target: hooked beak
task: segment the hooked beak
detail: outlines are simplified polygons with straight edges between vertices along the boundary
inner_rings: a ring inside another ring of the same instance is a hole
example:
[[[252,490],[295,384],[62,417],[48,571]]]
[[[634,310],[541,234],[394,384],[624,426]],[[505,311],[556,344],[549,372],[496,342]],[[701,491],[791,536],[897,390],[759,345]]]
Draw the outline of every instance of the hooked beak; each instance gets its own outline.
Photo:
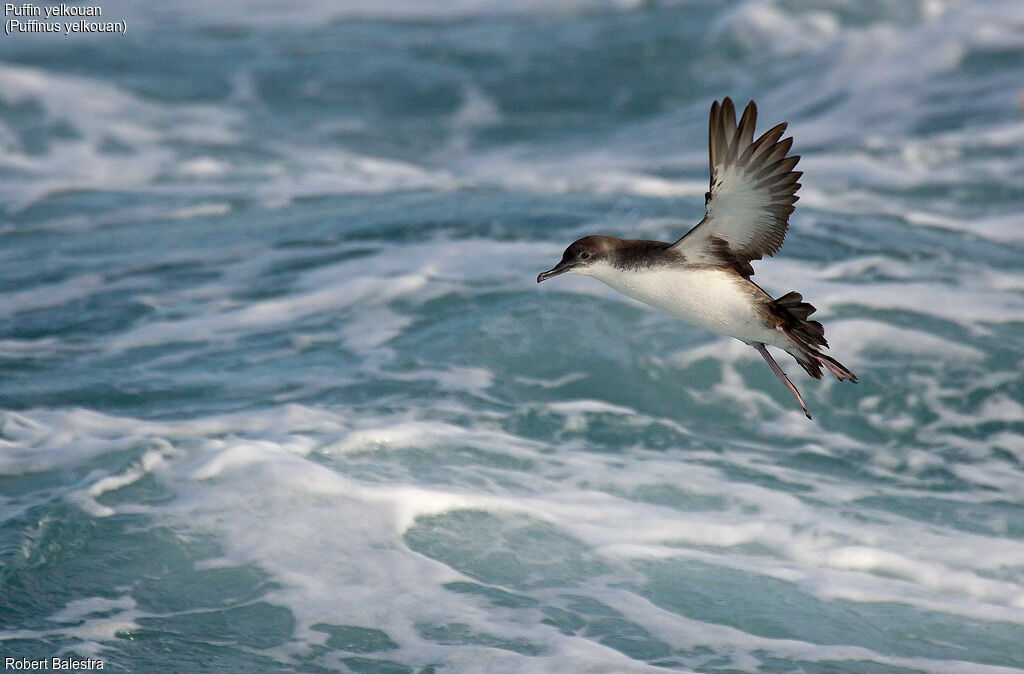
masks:
[[[563,261],[551,269],[543,272],[538,275],[537,280],[538,283],[553,277],[567,272],[577,265],[573,262]]]

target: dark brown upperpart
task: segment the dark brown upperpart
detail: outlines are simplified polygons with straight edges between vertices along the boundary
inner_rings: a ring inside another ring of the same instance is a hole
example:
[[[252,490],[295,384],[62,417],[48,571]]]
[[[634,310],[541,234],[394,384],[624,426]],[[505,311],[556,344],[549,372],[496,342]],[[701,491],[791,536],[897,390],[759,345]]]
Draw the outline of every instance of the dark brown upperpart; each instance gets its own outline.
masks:
[[[685,262],[686,258],[680,251],[670,249],[671,243],[649,240],[618,240],[618,244],[611,252],[609,256],[609,262],[617,268],[625,270],[634,270],[650,268],[662,265],[679,265]]]
[[[663,264],[682,264],[686,258],[681,251],[670,249],[671,244],[663,241],[619,239],[614,237],[599,235],[592,235],[580,239],[569,246],[564,253],[563,260],[579,260],[584,263],[604,261],[621,270],[635,270],[654,267]]]

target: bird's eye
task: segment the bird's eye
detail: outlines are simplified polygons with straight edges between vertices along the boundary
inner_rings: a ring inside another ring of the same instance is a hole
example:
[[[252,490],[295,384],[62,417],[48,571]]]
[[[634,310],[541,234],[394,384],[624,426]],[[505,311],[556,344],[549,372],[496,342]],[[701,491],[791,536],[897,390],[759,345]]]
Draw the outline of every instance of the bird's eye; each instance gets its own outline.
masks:
[[[579,255],[580,259],[585,260],[589,259],[591,257],[591,253],[588,251],[582,251]]]

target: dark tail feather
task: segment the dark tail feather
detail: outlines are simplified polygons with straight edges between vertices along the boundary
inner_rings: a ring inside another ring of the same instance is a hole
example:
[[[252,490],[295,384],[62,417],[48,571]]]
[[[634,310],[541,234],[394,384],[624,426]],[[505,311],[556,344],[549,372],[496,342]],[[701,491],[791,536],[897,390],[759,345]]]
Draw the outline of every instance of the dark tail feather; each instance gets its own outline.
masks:
[[[821,363],[825,367],[840,381],[849,381],[856,383],[859,381],[855,374],[836,360],[827,355],[820,353],[814,353],[815,356]]]
[[[795,292],[790,292],[775,300],[775,305],[780,311],[781,316],[785,328],[799,337],[801,341],[813,347],[829,347],[824,335],[824,328],[819,322],[807,319],[817,310],[814,306],[803,301],[802,294]],[[804,369],[814,376],[812,372],[805,365]]]
[[[816,359],[798,357],[796,354],[791,354],[799,365],[813,378],[818,379],[822,379],[822,372],[821,367]]]
[[[823,326],[819,322],[808,319],[816,310],[814,306],[803,301],[802,295],[797,292],[789,292],[774,301],[782,324],[779,328],[798,346],[797,353],[790,352],[798,363],[812,378],[821,379],[823,366],[841,381],[858,381],[854,373],[833,358],[820,352],[821,347],[828,348]]]
[[[816,311],[816,308],[812,305],[803,301],[802,295],[798,292],[792,291],[775,300],[776,304],[790,313],[795,317],[799,319],[805,319]]]
[[[814,378],[820,379],[822,375],[822,366],[834,375],[840,381],[850,381],[857,384],[858,380],[855,374],[832,357],[822,353],[814,346],[802,340],[799,336],[789,329],[782,327],[778,328],[791,339],[799,349],[798,353],[789,352],[798,363]]]

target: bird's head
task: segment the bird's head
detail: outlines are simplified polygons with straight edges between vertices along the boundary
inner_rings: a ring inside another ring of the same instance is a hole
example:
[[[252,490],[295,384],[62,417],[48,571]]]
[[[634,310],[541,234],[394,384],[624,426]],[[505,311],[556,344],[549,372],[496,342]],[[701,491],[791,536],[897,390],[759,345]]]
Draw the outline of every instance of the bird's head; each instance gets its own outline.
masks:
[[[591,235],[580,239],[571,244],[564,252],[561,260],[555,267],[539,274],[537,278],[538,283],[558,275],[568,272],[586,274],[597,266],[608,261],[618,241],[614,237]]]

